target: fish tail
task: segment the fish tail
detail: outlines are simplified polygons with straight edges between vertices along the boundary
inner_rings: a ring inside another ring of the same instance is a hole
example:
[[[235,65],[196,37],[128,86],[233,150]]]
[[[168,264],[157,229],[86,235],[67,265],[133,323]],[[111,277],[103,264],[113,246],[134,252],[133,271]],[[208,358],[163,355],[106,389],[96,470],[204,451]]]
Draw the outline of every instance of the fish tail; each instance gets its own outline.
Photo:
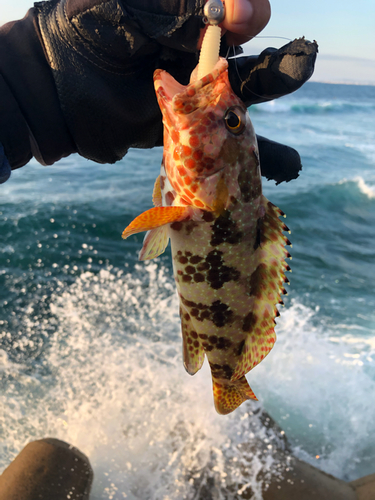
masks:
[[[232,412],[244,402],[249,399],[258,400],[250,387],[244,375],[243,377],[238,380],[222,383],[218,382],[213,377],[213,388],[215,408],[218,413],[224,415]]]

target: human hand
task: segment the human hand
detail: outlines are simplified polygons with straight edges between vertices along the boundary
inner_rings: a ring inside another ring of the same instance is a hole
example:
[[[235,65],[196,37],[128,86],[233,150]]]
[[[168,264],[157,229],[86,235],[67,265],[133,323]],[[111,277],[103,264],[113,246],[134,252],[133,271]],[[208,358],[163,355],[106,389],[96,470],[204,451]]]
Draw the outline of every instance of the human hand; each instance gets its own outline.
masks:
[[[21,115],[28,119],[27,125],[18,118],[10,130],[24,130],[21,155],[13,154],[21,149],[18,139],[6,130],[0,137],[7,151],[12,168],[21,167],[36,152],[46,165],[74,152],[100,163],[113,163],[123,158],[129,148],[151,148],[162,144],[163,130],[160,110],[156,101],[152,75],[156,68],[165,69],[183,84],[188,83],[190,75],[196,64],[199,40],[204,28],[202,23],[204,0],[84,0],[56,0],[52,2],[37,2],[27,17],[0,33],[0,54],[7,53],[7,58],[0,59],[1,72],[6,71],[8,92],[18,97],[14,107],[27,111]],[[243,58],[229,61],[229,74],[233,90],[248,104],[255,103],[254,96],[277,97],[296,89],[288,71],[273,71],[294,51],[292,47],[285,51],[270,50],[274,53],[251,58]],[[256,35],[268,22],[270,9],[268,0],[226,0],[227,14],[222,26],[228,44],[239,44]],[[31,99],[29,89],[19,93],[19,81],[33,81]],[[29,65],[15,64],[10,65],[9,61],[22,61],[24,47],[28,48]],[[9,177],[9,168],[5,159],[0,161],[2,181]],[[311,74],[313,63],[311,59],[310,67],[297,82],[299,87]],[[35,85],[35,66],[43,72],[43,78]],[[33,141],[26,140],[28,129],[33,130]],[[51,124],[56,138],[51,142]],[[300,168],[297,161],[295,172]]]
[[[219,25],[222,29],[222,35],[226,36],[227,44],[237,46],[244,44],[262,31],[269,21],[271,13],[271,8],[268,0],[225,0],[225,16],[224,21]],[[203,39],[205,29],[202,31],[198,44],[199,49]]]

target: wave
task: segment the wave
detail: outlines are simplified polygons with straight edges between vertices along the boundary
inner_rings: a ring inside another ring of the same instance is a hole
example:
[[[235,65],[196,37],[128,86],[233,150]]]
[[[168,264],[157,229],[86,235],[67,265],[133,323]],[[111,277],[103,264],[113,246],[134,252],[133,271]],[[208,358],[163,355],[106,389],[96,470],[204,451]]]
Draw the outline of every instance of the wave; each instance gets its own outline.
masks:
[[[296,300],[292,300],[291,307],[283,311],[278,321],[277,332],[277,341],[272,352],[254,371],[254,388],[261,395],[264,406],[281,425],[292,442],[294,451],[300,458],[338,477],[348,480],[358,477],[362,474],[361,467],[365,467],[366,473],[370,473],[375,454],[375,445],[369,439],[375,430],[375,425],[371,416],[373,409],[367,395],[375,390],[375,373],[370,373],[375,356],[375,347],[370,335],[362,338],[350,335],[341,327],[330,327],[319,319],[319,308],[313,309],[301,304]],[[356,395],[354,404],[352,394]]]
[[[285,195],[281,195],[277,203],[282,204],[285,209],[289,213],[294,211],[304,213],[307,211],[295,205],[300,201],[308,209],[310,206],[314,213],[318,212],[327,217],[328,214],[336,213],[341,216],[343,220],[351,216],[350,208],[363,209],[363,217],[372,219],[372,206],[375,199],[375,181],[366,180],[361,176],[356,176],[352,178],[343,178],[335,182],[325,184],[319,183],[308,183],[303,191],[287,191]],[[269,189],[273,196],[278,194],[277,189],[272,186]],[[292,207],[289,210],[288,206]]]
[[[320,101],[310,100],[293,100],[286,98],[256,105],[251,107],[251,112],[271,114],[291,113],[294,114],[319,115],[336,114],[348,114],[359,113],[372,114],[375,110],[375,104],[357,102],[353,103],[348,101],[338,101],[324,100]]]
[[[252,484],[253,499],[260,499],[262,481],[279,466],[275,452],[281,434],[265,428],[262,404],[283,427],[299,455],[327,471],[345,478],[353,478],[366,474],[366,453],[375,456],[375,450],[366,451],[370,436],[375,432],[371,406],[367,397],[375,390],[375,384],[355,359],[344,357],[355,352],[358,345],[331,341],[338,333],[316,325],[317,312],[296,302],[283,311],[277,326],[278,341],[273,351],[248,377],[262,403],[248,402],[226,418],[216,414],[213,407],[211,381],[207,362],[195,377],[187,376],[182,365],[177,299],[172,278],[161,265],[155,262],[137,266],[130,274],[109,266],[98,273],[84,272],[70,284],[60,281],[51,296],[48,317],[45,310],[39,317],[32,302],[16,311],[27,326],[20,347],[27,351],[33,330],[50,339],[33,365],[11,361],[5,350],[0,359],[2,414],[0,418],[3,431],[0,464],[3,469],[27,441],[50,435],[72,443],[89,456],[95,471],[92,498],[120,500],[125,495],[135,500],[192,499],[208,485],[223,499],[230,490],[234,494]],[[364,363],[375,354],[367,348],[358,359]],[[315,464],[317,453],[322,458]],[[356,393],[356,405],[351,399]]]
[[[365,181],[362,177],[358,176],[352,179],[353,180],[344,179],[339,182],[339,185],[351,184],[355,184],[361,193],[367,197],[369,199],[375,199],[375,185],[370,185],[370,184],[365,182]]]

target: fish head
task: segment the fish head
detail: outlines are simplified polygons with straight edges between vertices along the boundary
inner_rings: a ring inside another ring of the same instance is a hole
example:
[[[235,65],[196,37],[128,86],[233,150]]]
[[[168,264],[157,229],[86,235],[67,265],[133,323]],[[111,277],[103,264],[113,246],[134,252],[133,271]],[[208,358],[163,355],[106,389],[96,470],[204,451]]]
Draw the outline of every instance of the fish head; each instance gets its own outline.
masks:
[[[255,134],[246,108],[240,99],[234,94],[228,79],[228,64],[225,59],[220,58],[213,71],[201,79],[196,79],[193,71],[191,82],[186,86],[180,84],[166,71],[156,70],[154,74],[154,84],[159,105],[163,115],[164,133],[164,155],[163,159],[166,175],[176,194],[174,203],[189,205],[206,210],[220,211],[226,208],[234,194],[231,179],[238,176],[240,168],[257,147]]]

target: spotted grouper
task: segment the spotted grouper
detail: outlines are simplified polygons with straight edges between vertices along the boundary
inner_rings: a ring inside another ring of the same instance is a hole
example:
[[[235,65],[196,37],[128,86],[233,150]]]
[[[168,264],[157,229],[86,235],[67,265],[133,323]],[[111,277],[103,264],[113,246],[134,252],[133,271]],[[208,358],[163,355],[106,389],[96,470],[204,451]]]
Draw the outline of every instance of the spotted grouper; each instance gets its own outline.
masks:
[[[141,260],[153,258],[161,254],[171,239],[174,274],[180,303],[184,367],[192,376],[201,368],[206,354],[211,369],[215,407],[219,414],[230,413],[246,400],[256,398],[245,377],[271,350],[275,342],[275,317],[279,315],[276,305],[281,302],[280,296],[284,293],[285,271],[290,269],[284,259],[290,256],[284,245],[290,244],[283,232],[289,230],[279,218],[283,213],[263,196],[256,138],[247,110],[232,90],[228,79],[227,60],[220,58],[211,73],[200,79],[193,77],[190,85],[182,86],[165,71],[157,70],[154,75],[155,88],[164,123],[164,152],[160,176],[156,180],[153,196],[154,207],[137,217],[124,231],[123,237],[142,231],[148,231],[140,255]]]

